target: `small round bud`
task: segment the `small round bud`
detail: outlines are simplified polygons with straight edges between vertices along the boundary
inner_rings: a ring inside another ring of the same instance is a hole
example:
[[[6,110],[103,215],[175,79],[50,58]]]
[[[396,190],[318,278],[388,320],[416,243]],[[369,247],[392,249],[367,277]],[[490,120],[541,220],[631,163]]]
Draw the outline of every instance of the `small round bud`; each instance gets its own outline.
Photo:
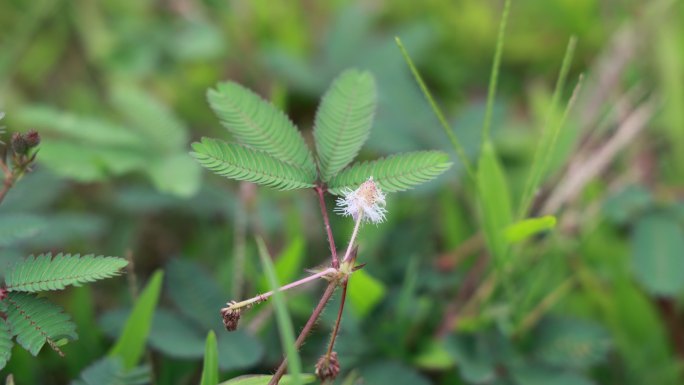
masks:
[[[338,376],[340,371],[340,367],[337,354],[336,352],[332,352],[329,357],[324,355],[318,361],[315,367],[315,373],[318,378],[323,382],[328,381],[332,381]]]
[[[39,134],[36,130],[31,129],[24,135],[24,139],[28,147],[29,148],[33,148],[39,145],[41,138]]]
[[[11,141],[11,145],[13,150],[15,154],[21,155],[25,155],[27,152],[29,148],[23,135],[19,133],[15,132],[12,136]]]
[[[233,301],[227,304],[230,306],[221,309],[221,314],[223,318],[223,322],[225,327],[227,331],[233,331],[237,329],[238,325],[241,315],[241,309],[232,309],[231,307],[235,302]]]

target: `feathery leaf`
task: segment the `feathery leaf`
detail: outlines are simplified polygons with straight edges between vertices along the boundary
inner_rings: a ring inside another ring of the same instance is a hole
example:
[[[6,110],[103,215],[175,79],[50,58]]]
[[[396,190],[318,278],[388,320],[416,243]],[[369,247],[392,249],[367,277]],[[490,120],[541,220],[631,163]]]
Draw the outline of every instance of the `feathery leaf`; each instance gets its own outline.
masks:
[[[347,70],[334,80],[322,100],[316,115],[314,133],[321,176],[322,180],[327,182],[354,159],[368,137],[372,124],[377,102],[375,80],[369,72],[363,72],[355,70]]]
[[[289,163],[314,174],[315,166],[311,153],[299,131],[283,112],[251,91],[234,82],[219,83],[216,89],[209,90],[207,96],[211,107],[218,117],[222,125],[227,128],[239,142],[265,152],[278,160]]]
[[[447,154],[439,151],[421,151],[396,155],[374,161],[360,163],[354,165],[340,173],[331,180],[328,186],[329,190],[332,194],[339,194],[345,189],[356,189],[371,176],[384,192],[392,192],[403,191],[433,179],[448,169],[452,165]]]
[[[0,318],[0,369],[3,369],[9,360],[11,356],[13,344],[11,331],[9,326],[5,320]]]
[[[315,175],[307,170],[279,160],[265,152],[235,143],[229,143],[214,139],[203,138],[201,143],[197,142],[193,143],[193,150],[191,154],[202,166],[220,175],[233,179],[247,181],[271,187],[280,190],[287,190],[312,187],[315,180]]]
[[[57,345],[58,341],[65,338],[72,340],[76,339],[75,325],[68,315],[64,313],[62,308],[50,302],[44,298],[40,298],[32,294],[11,292],[6,299],[7,305],[7,322],[11,325],[12,335],[16,336],[17,342],[32,354],[36,356],[46,342],[58,353],[62,354]]]
[[[70,285],[78,286],[85,283],[107,278],[117,275],[128,262],[122,258],[88,255],[84,256],[59,253],[53,259],[50,253],[37,256],[31,256],[13,265],[7,273],[5,278],[7,290],[30,292],[52,290],[61,290]]]

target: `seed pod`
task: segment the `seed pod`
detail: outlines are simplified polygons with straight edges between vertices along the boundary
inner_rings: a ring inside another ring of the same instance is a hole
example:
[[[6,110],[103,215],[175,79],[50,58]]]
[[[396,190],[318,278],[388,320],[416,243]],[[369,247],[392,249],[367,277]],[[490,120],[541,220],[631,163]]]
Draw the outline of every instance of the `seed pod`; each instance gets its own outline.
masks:
[[[321,382],[332,381],[338,376],[340,371],[340,367],[337,354],[336,352],[332,352],[329,357],[324,355],[318,361],[315,367],[315,373]]]

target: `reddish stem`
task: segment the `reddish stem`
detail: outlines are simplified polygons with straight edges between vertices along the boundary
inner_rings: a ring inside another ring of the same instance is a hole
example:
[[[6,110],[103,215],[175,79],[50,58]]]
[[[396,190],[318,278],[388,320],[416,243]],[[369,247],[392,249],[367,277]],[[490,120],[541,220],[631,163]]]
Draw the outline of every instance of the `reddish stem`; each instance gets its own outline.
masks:
[[[318,184],[315,188],[317,194],[325,228],[327,235],[332,257],[332,267],[337,269],[339,266],[339,262],[337,254],[337,250],[335,244],[331,228],[326,204],[324,198],[325,187]]]
[[[319,302],[295,342],[295,349],[299,349],[311,331],[314,325],[320,316],[320,315],[336,289],[337,283],[333,281],[327,287]],[[287,369],[287,359],[285,358],[281,363],[278,369],[269,382],[268,385],[277,385]]]
[[[341,300],[336,321],[335,325],[331,334],[331,337],[326,355],[329,358],[334,348],[335,343],[339,330],[341,322],[343,312],[346,300],[347,289],[348,283],[349,278],[346,279],[342,285],[342,291]]]

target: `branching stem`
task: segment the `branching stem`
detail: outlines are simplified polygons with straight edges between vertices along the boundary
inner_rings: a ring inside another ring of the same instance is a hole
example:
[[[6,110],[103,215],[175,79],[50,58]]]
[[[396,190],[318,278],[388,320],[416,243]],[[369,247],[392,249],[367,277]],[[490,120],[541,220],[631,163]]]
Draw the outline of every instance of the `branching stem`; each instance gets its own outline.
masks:
[[[334,275],[337,273],[337,269],[329,268],[324,270],[296,281],[280,287],[277,291],[285,291],[299,286],[323,277],[327,275]],[[275,291],[272,290],[243,301],[232,304],[228,306],[228,309],[233,310],[248,306],[255,303],[262,302],[272,296]]]
[[[338,284],[334,281],[329,283],[319,302],[299,335],[295,342],[295,349],[299,349],[311,331],[323,310],[334,293],[334,292]],[[267,385],[277,385],[287,370],[287,359],[284,359],[275,373]]]

